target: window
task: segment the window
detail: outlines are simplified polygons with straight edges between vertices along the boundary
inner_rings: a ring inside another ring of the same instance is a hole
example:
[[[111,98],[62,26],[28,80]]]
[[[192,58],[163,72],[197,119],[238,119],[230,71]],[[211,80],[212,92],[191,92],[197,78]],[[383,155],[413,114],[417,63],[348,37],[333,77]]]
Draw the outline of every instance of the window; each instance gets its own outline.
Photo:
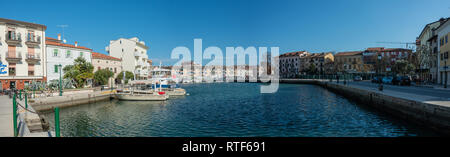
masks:
[[[98,70],[101,70],[101,67],[98,67]]]
[[[445,42],[447,45],[448,41],[448,35],[446,35],[445,38]]]
[[[80,52],[80,57],[83,57],[83,52]]]
[[[58,49],[54,49],[53,57],[57,57],[58,55]]]
[[[28,71],[28,76],[34,76],[34,71]]]
[[[54,65],[54,73],[58,73],[58,65]]]
[[[116,67],[115,69],[114,67],[114,73],[118,72],[117,71]]]
[[[8,73],[9,73],[9,76],[15,76],[16,75],[15,70],[15,68],[11,68],[10,66]]]
[[[66,58],[70,57],[71,53],[70,50],[67,50],[66,53]]]
[[[444,55],[444,59],[448,59],[448,52],[445,52]]]

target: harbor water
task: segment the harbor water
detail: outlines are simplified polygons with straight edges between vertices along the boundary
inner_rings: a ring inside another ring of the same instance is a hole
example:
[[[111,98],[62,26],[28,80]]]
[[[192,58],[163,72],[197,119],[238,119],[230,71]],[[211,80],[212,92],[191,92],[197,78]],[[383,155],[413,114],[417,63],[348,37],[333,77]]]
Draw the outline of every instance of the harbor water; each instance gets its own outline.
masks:
[[[260,94],[260,83],[211,83],[209,84],[192,84],[182,85],[190,95],[182,96],[165,101],[119,101],[115,100],[66,108],[62,108],[60,112],[61,132],[62,136],[89,137],[203,137],[231,137],[239,136],[252,137],[256,136],[269,137],[388,137],[411,136],[438,136],[433,131],[399,119],[347,99],[318,86],[293,84],[280,84],[278,92],[271,94]],[[45,113],[52,125],[54,113]]]

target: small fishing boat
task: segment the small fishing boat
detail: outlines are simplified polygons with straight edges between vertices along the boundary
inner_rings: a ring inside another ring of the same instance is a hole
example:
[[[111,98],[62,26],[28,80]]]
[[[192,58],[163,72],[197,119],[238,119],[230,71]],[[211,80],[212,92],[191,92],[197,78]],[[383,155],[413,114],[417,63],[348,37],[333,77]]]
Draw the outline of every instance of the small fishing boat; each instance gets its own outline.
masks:
[[[168,99],[169,97],[169,95],[164,92],[158,92],[140,91],[117,91],[116,95],[115,93],[116,98],[120,100],[133,101],[163,101]]]

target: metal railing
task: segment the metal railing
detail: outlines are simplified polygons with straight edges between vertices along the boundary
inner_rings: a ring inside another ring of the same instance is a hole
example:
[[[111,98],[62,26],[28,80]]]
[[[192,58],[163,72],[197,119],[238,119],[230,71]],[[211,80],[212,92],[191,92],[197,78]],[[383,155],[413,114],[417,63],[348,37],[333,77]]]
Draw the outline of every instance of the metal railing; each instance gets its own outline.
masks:
[[[19,33],[11,32],[7,32],[5,35],[5,40],[8,40],[21,41],[21,34]]]
[[[140,57],[141,55],[141,53],[136,51],[134,53],[135,58],[136,57]]]
[[[28,35],[27,38],[27,40],[25,41],[29,42],[33,42],[40,43],[41,41],[41,37],[39,36],[32,35]]]
[[[19,110],[18,106],[19,107],[23,108],[25,111],[36,114],[39,114],[34,111],[29,109],[28,104],[28,97],[29,97],[28,93],[22,90],[19,90],[18,94],[17,91],[13,91],[12,102],[13,100],[13,127],[14,137],[18,137],[19,135],[19,131],[22,129],[21,126],[25,126],[21,123],[25,123],[23,119],[20,120],[18,125]],[[55,107],[57,108],[54,108],[55,116],[55,133],[56,137],[60,137],[60,128],[59,111],[59,107]],[[25,106],[24,106],[19,102],[16,100],[19,99],[20,101],[24,100]],[[22,93],[23,91],[23,95]]]
[[[22,57],[22,56],[21,52],[13,52],[7,51],[6,53],[6,57],[4,58],[16,58],[21,59]]]
[[[40,59],[40,54],[38,53],[34,54],[27,54],[26,58],[27,57],[26,59]]]

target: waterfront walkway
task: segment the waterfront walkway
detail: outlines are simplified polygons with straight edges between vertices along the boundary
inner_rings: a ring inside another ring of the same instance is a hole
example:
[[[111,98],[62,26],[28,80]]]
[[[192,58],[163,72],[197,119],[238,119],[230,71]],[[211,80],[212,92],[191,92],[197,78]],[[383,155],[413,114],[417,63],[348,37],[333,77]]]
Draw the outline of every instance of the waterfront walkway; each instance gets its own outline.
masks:
[[[0,97],[0,137],[12,137],[14,136],[13,127],[13,110],[12,99],[9,99],[9,97],[5,95],[1,96]]]
[[[379,84],[373,83],[367,81],[357,82],[350,81],[347,85],[353,87],[361,89],[369,90],[374,92],[381,93],[386,95],[420,102],[432,104],[448,107],[450,107],[450,90],[430,88],[419,87],[409,86],[398,86],[383,84],[383,91],[379,91],[378,88]],[[341,80],[339,84],[344,84]],[[332,83],[336,83],[335,81]]]

